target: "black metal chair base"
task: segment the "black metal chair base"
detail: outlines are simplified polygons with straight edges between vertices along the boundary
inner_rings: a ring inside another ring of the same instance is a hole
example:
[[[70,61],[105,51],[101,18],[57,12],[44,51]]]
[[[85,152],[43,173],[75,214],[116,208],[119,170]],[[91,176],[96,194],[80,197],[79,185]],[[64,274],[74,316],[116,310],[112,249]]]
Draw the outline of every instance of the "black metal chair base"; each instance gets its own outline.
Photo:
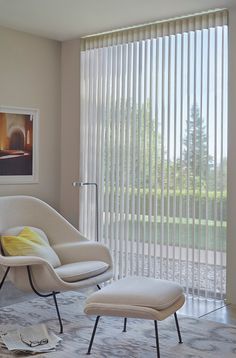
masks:
[[[176,311],[174,314],[176,326],[178,334],[179,342],[181,345],[183,343],[180,330],[177,316]]]
[[[10,267],[7,267],[7,268],[6,272],[5,272],[2,280],[0,284],[0,291],[4,283],[9,271],[10,271]]]
[[[96,319],[93,330],[89,345],[88,352],[87,350],[87,355],[90,355],[94,339],[96,333],[97,325],[98,327],[98,322],[100,318],[100,316],[97,316]],[[160,349],[159,342],[158,327],[157,320],[154,320],[155,334],[156,342],[157,358],[160,358]],[[177,316],[176,311],[174,314],[177,331],[179,340],[180,345],[181,344],[183,343],[180,330]],[[127,318],[124,318],[124,325],[123,332],[126,332]]]
[[[97,316],[96,319],[94,327],[92,334],[92,335],[89,346],[87,354],[89,355],[91,351],[93,343],[93,342],[95,335],[99,319],[100,319],[100,316]]]
[[[27,269],[29,281],[31,287],[34,293],[40,297],[44,297],[44,298],[52,296],[54,300],[54,302],[56,309],[57,314],[60,326],[60,334],[63,333],[63,326],[59,310],[57,301],[56,296],[60,292],[54,292],[47,294],[42,294],[35,289],[31,275],[30,268],[31,267],[27,266]],[[8,274],[10,270],[10,267],[7,267],[7,269],[0,284],[0,291],[2,287]]]
[[[127,318],[124,318],[124,323],[123,332],[127,332],[127,328],[126,330],[127,326]]]
[[[33,281],[31,275],[30,268],[31,267],[27,266],[28,277],[29,279],[30,285],[35,294],[39,296],[40,297],[45,297],[43,298],[49,297],[53,297],[56,310],[60,327],[60,334],[64,333],[63,332],[63,326],[59,310],[57,300],[56,295],[60,293],[61,292],[57,292],[53,291],[52,293],[47,294],[43,294],[37,291],[35,287],[34,286]]]

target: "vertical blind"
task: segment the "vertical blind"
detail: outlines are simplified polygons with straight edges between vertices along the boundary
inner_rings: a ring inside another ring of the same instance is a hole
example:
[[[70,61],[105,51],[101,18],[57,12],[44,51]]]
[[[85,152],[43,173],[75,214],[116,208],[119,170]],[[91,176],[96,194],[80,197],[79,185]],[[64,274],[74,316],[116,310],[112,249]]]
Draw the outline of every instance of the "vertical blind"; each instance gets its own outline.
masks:
[[[227,152],[227,56],[228,48],[227,11],[222,10],[147,25],[81,39],[81,107],[80,130],[80,177],[82,181],[97,182],[99,194],[97,214],[94,187],[87,186],[80,189],[80,230],[92,240],[96,235],[95,219],[98,213],[99,224],[99,240],[109,246],[114,259],[116,279],[128,275],[141,275],[173,280],[181,283],[187,294],[222,299],[225,293],[226,273],[226,210],[227,190],[226,186]]]

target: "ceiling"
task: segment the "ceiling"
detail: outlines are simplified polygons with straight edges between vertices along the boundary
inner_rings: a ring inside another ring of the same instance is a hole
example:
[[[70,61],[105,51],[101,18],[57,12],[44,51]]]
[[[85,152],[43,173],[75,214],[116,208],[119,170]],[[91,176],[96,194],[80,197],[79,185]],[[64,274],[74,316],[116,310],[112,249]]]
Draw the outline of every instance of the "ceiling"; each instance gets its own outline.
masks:
[[[185,15],[210,9],[236,6],[236,0],[0,0],[0,26],[6,27],[56,40],[61,41],[96,33],[129,26],[177,16]]]

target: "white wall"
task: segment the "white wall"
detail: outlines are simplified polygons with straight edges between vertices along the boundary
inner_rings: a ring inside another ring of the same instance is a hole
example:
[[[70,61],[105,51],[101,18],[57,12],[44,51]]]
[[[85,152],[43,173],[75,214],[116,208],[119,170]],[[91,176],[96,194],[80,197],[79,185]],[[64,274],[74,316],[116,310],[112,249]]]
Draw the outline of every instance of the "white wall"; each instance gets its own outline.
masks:
[[[55,41],[44,39],[39,37],[0,27],[0,105],[8,106],[27,107],[32,107],[40,109],[39,134],[39,183],[35,184],[7,185],[0,185],[0,196],[6,195],[23,194],[36,196],[46,201],[55,207],[59,207],[60,175],[60,82],[60,68],[61,44]]]
[[[74,225],[78,228],[78,217],[79,189],[72,187],[72,182],[79,180],[79,94],[80,84],[79,80],[80,62],[80,45],[79,40],[73,40],[71,41],[67,41],[62,44],[62,73],[62,91],[61,112],[62,116],[61,131],[62,135],[61,150],[61,184],[60,205],[61,213]]]

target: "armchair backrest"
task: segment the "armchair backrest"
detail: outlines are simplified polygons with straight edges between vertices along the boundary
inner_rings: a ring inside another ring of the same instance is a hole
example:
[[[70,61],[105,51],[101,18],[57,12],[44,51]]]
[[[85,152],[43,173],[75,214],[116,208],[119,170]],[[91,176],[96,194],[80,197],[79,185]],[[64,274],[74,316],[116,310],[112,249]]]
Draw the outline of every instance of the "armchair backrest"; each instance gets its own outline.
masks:
[[[59,244],[67,242],[74,242],[80,240],[86,240],[67,220],[48,204],[37,198],[29,196],[8,196],[4,197],[0,197],[0,234],[9,228],[19,226],[30,226],[39,228],[45,232],[52,247]]]

